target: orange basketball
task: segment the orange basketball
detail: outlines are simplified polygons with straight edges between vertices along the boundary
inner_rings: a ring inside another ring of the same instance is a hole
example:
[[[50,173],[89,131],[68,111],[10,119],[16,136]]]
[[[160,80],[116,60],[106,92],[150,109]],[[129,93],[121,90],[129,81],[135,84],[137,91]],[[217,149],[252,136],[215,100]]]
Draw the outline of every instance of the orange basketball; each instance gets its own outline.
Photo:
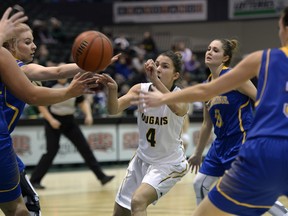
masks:
[[[100,32],[96,31],[85,31],[78,35],[74,41],[72,48],[72,53],[73,59],[78,66],[84,70],[89,71],[100,71],[106,68],[110,63],[113,56],[113,46],[110,40],[107,36]]]

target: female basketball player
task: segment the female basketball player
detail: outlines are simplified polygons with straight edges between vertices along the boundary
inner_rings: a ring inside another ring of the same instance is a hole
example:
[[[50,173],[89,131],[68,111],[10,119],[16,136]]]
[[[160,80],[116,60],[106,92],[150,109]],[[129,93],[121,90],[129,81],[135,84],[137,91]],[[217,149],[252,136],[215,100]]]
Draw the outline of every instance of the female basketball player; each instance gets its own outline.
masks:
[[[184,119],[187,115],[188,109],[188,104],[182,104],[178,104],[169,106],[164,105],[158,108],[148,109],[138,114],[139,140],[139,146],[135,155],[130,162],[127,171],[127,173],[119,189],[116,199],[113,215],[117,216],[134,215],[146,215],[146,209],[152,203],[156,203],[158,199],[167,193],[188,171],[188,163],[185,156],[182,141],[180,138]],[[129,107],[132,100],[137,95],[140,90],[149,91],[152,85],[156,86],[163,93],[181,90],[174,84],[180,75],[182,61],[181,56],[171,51],[160,54],[155,62],[151,60],[145,64],[145,68],[147,76],[151,83],[143,83],[134,85],[126,94],[118,99],[117,86],[116,82],[109,75],[99,75],[99,81],[107,87],[108,91],[107,107],[110,114],[116,114]]]
[[[258,88],[255,106],[256,108],[254,119],[251,128],[248,132],[247,136],[247,140],[240,150],[239,154],[232,164],[231,168],[228,170],[195,211],[194,216],[211,215],[215,216],[226,215],[260,215],[269,210],[279,196],[283,195],[288,196],[288,185],[287,187],[288,174],[287,170],[288,160],[287,156],[288,150],[288,107],[287,103],[288,99],[288,62],[287,58],[288,48],[288,7],[286,7],[280,17],[278,22],[279,30],[279,37],[283,47],[276,49],[270,49],[253,52],[244,59],[230,72],[208,83],[186,88],[182,91],[173,93],[163,94],[154,88],[155,92],[149,93],[139,97],[148,107],[181,102],[205,101],[222,93],[237,88],[247,80],[252,78],[258,75]]]
[[[207,195],[211,187],[216,181],[220,177],[224,174],[225,170],[229,169],[232,162],[235,158],[242,144],[246,138],[246,132],[250,127],[252,122],[253,116],[252,104],[250,99],[251,97],[254,101],[256,97],[256,89],[250,80],[248,81],[237,89],[215,97],[205,103],[203,110],[203,121],[200,133],[199,141],[193,154],[188,161],[190,166],[197,174],[194,180],[194,188],[196,196],[197,205],[201,202],[205,195]],[[234,53],[238,46],[238,40],[216,39],[211,42],[208,47],[205,56],[205,63],[209,68],[211,73],[208,79],[208,82],[223,75],[231,70],[229,67]],[[213,126],[216,137],[203,161],[201,168],[200,166],[202,159],[202,154],[210,136],[212,128]]]
[[[232,163],[236,157],[242,145],[246,139],[246,134],[252,125],[253,113],[251,99],[255,101],[257,91],[251,81],[247,81],[236,89],[215,97],[205,103],[203,110],[203,121],[200,133],[199,141],[195,151],[188,161],[190,166],[197,174],[193,182],[197,205],[202,201],[216,181],[224,174],[225,170],[229,169]],[[238,44],[238,40],[216,39],[209,44],[205,57],[205,63],[210,70],[211,74],[208,79],[208,82],[223,75],[231,70],[229,67],[233,54],[237,50]],[[274,207],[268,211],[274,216],[282,216],[288,212],[281,203],[277,202]],[[216,138],[212,144],[201,166],[202,156],[203,151],[208,141],[213,126]]]
[[[5,41],[3,46],[8,49],[11,53],[17,60],[18,65],[31,81],[55,80],[61,78],[69,77],[73,77],[77,72],[85,72],[74,63],[66,64],[62,64],[56,67],[45,67],[35,63],[25,64],[32,61],[33,59],[36,48],[37,48],[33,41],[34,40],[31,28],[27,24],[21,23],[17,26],[17,34],[12,35]],[[5,93],[6,106],[4,106],[4,110],[7,123],[9,128],[9,131],[11,134],[17,124],[25,106],[24,102],[13,96],[9,90],[6,90]],[[23,195],[27,196],[29,201],[29,206],[38,206],[36,207],[31,207],[31,209],[39,209],[39,203],[33,204],[39,199],[36,197],[35,191],[30,187],[30,183],[24,182],[28,179],[25,172],[25,167],[22,161],[17,157],[18,162],[21,175],[21,183]],[[108,178],[100,169],[98,177],[101,182]],[[111,59],[111,64],[118,59],[118,54]],[[38,182],[33,182],[36,186],[41,188],[40,181]],[[18,111],[15,113],[15,106]]]
[[[0,163],[0,208],[6,216],[26,216],[30,215],[25,205],[22,197],[19,183],[20,179],[18,166],[10,135],[3,111],[4,97],[3,93],[7,87],[20,99],[29,103],[43,105],[59,102],[82,94],[87,92],[87,83],[91,83],[94,79],[89,78],[85,80],[89,74],[76,75],[74,80],[68,88],[64,89],[51,89],[34,86],[19,69],[10,53],[4,48],[0,48],[0,93],[0,138],[1,142],[0,149],[1,158]],[[9,18],[12,8],[8,8],[3,15],[0,21],[0,41],[1,47],[6,38],[15,33],[17,24],[26,21],[28,17],[23,17],[23,12],[19,12],[13,15]]]

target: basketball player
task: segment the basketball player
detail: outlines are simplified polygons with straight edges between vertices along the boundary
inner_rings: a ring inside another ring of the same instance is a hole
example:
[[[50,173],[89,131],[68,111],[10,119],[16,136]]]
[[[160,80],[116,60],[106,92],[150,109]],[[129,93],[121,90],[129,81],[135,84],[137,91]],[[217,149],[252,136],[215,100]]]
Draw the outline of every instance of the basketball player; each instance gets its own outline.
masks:
[[[250,80],[249,80],[236,89],[215,97],[205,103],[203,110],[203,121],[200,133],[199,141],[195,151],[188,160],[190,167],[197,173],[193,182],[197,205],[202,201],[219,177],[223,176],[225,170],[229,169],[246,139],[246,134],[251,126],[253,118],[253,112],[251,99],[255,102],[257,90]],[[208,81],[218,78],[231,70],[229,67],[234,54],[238,47],[238,40],[216,39],[211,42],[207,49],[205,57],[205,62],[211,72]],[[276,202],[274,207],[269,210],[270,214],[274,216],[282,216],[286,214],[287,210],[280,202]],[[216,138],[212,144],[201,166],[202,156],[204,149],[207,145],[211,132],[213,126]]]
[[[241,148],[239,153],[229,169],[209,193],[196,210],[193,215],[197,216],[244,215],[260,215],[269,210],[279,196],[283,195],[288,196],[288,184],[287,186],[288,174],[287,170],[288,160],[287,156],[288,150],[288,107],[287,103],[288,99],[288,62],[287,58],[288,48],[288,7],[285,7],[278,21],[279,32],[279,36],[282,46],[277,49],[267,49],[254,52],[250,54],[228,73],[206,84],[201,84],[187,88],[179,92],[164,94],[154,88],[155,92],[151,93],[147,93],[139,98],[149,107],[182,102],[205,101],[224,92],[237,88],[248,79],[258,76],[258,88],[255,106],[256,108],[254,119],[251,128],[248,132],[247,136],[247,140]]]
[[[248,81],[239,88],[221,95],[217,96],[206,102],[203,108],[203,122],[200,131],[199,141],[195,150],[188,161],[192,171],[195,170],[196,176],[193,183],[196,196],[197,206],[208,193],[211,187],[216,181],[220,177],[224,174],[225,170],[229,169],[232,162],[235,158],[242,144],[246,138],[246,133],[251,125],[253,117],[252,103],[251,99],[255,100],[256,96],[256,89],[250,80]],[[233,55],[238,47],[238,41],[234,39],[230,40],[226,39],[214,39],[209,45],[206,51],[205,58],[205,64],[209,69],[211,74],[208,78],[207,82],[217,78],[229,72],[232,68],[229,68]],[[208,143],[212,128],[214,128],[215,139],[206,155],[201,167],[202,155],[205,147]]]
[[[23,200],[19,183],[20,179],[19,171],[15,153],[13,149],[12,143],[6,120],[3,112],[4,96],[3,92],[7,86],[18,98],[32,104],[46,105],[75,97],[84,93],[88,93],[87,88],[90,86],[86,83],[90,83],[95,79],[87,78],[88,73],[81,75],[79,74],[75,76],[74,80],[68,88],[59,90],[57,89],[50,89],[41,87],[37,87],[30,83],[24,74],[21,73],[11,54],[4,48],[1,47],[6,38],[17,31],[17,24],[26,21],[28,18],[23,16],[24,12],[19,12],[13,15],[9,18],[12,8],[9,7],[4,13],[0,21],[0,90],[0,138],[1,142],[0,152],[1,156],[0,165],[0,208],[6,216],[26,216],[30,215]]]
[[[75,63],[65,64],[53,67],[45,67],[34,63],[26,64],[32,61],[33,59],[36,48],[37,48],[33,41],[34,40],[31,28],[27,24],[21,23],[17,26],[18,29],[17,34],[12,35],[4,42],[3,46],[9,50],[16,60],[18,65],[31,81],[39,81],[56,79],[66,77],[73,77],[79,71],[83,73],[84,71],[78,67]],[[16,126],[25,106],[25,102],[21,101],[17,97],[13,96],[9,90],[5,89],[6,100],[4,108],[5,115],[7,123],[9,128],[9,132],[12,133],[15,127]],[[32,187],[30,182],[26,182],[28,178],[25,171],[25,166],[18,156],[17,158],[21,175],[21,183],[23,195],[25,199],[28,208],[32,211],[37,212],[39,208],[39,199],[35,191]],[[111,58],[111,64],[118,59],[118,55]],[[37,186],[41,188],[40,182],[34,182]],[[14,112],[16,108],[17,112]]]
[[[156,204],[159,198],[166,194],[188,171],[188,166],[181,138],[180,140],[183,123],[188,111],[188,104],[179,104],[176,105],[162,106],[158,108],[148,109],[138,114],[139,141],[139,145],[135,155],[130,162],[127,171],[127,173],[117,193],[114,208],[113,216],[146,215],[146,209],[151,203]],[[181,90],[176,86],[175,81],[179,78],[182,64],[181,55],[171,51],[167,51],[159,55],[153,67],[149,67],[147,62],[145,66],[146,74],[151,83],[142,83],[134,85],[127,93],[118,99],[117,86],[116,82],[109,76],[104,74],[99,76],[98,81],[108,88],[107,108],[110,114],[116,114],[129,107],[132,100],[137,95],[139,90],[149,91],[152,85],[156,86],[161,92],[165,93],[171,91],[173,92]]]

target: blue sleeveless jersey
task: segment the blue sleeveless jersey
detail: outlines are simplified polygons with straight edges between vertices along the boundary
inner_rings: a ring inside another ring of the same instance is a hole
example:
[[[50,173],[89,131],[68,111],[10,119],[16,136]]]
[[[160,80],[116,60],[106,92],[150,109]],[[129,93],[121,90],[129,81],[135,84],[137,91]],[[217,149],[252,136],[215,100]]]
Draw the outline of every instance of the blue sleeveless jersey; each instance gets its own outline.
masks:
[[[253,117],[253,110],[251,100],[249,97],[235,90],[232,90],[227,93],[217,96],[206,102],[206,108],[207,106],[212,121],[214,126],[214,132],[218,140],[224,137],[231,136],[238,134],[243,133],[245,140],[246,136],[246,131],[250,129],[252,123]],[[219,75],[220,77],[231,70],[231,68],[223,67]]]
[[[21,194],[21,190],[19,182],[20,180],[19,171],[21,167],[23,169],[24,165],[21,160],[17,161],[15,153],[13,149],[12,141],[8,130],[8,126],[6,121],[6,117],[4,113],[5,99],[4,95],[5,89],[5,85],[0,81],[0,202],[9,202],[18,198]]]
[[[26,103],[20,100],[16,97],[5,87],[4,86],[3,92],[4,100],[4,104],[3,108],[5,117],[6,117],[6,123],[7,121],[9,133],[12,133],[24,109]],[[16,60],[19,67],[21,67],[25,64],[22,61],[18,60]]]
[[[279,137],[288,138],[288,58],[288,50],[287,46],[279,49],[270,49],[263,52],[262,60],[259,75],[257,97],[255,105],[256,107],[255,120],[249,133],[248,138],[263,137]]]
[[[1,110],[3,106],[3,116],[0,117],[1,119],[1,124],[5,124],[6,131],[8,135],[12,133],[24,109],[26,103],[20,100],[11,93],[2,82],[1,85],[1,91],[0,95],[2,104],[1,108]],[[16,157],[18,164],[19,170],[21,171],[26,167],[18,156]],[[16,60],[17,63],[19,67],[22,67],[24,64],[21,60]],[[3,117],[3,122],[2,120]],[[2,125],[1,126],[2,129]]]
[[[0,150],[3,144],[3,142],[1,142],[2,137],[3,138],[8,138],[6,137],[10,135],[9,134],[7,124],[4,113],[3,108],[4,99],[2,94],[3,86],[4,86],[1,81],[0,84]]]

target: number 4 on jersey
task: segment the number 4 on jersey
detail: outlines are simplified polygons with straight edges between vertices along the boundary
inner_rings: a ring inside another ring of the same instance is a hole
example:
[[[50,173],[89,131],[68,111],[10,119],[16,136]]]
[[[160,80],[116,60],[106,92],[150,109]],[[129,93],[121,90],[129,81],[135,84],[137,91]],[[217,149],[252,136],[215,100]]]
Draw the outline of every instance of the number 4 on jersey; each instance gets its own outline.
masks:
[[[155,138],[156,130],[154,128],[150,128],[146,134],[146,138],[149,143],[150,143],[151,147],[155,147],[156,142]]]

